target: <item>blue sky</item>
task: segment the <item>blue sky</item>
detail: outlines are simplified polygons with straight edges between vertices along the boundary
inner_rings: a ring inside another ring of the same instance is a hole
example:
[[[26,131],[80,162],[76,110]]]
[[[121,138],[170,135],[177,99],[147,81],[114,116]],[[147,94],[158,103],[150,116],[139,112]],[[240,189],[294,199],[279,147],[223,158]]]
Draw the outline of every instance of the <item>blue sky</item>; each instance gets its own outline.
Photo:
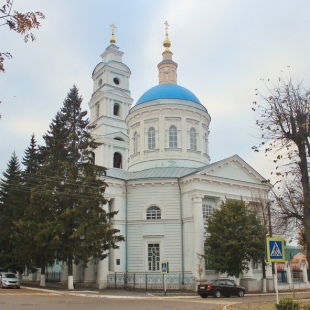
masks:
[[[289,65],[291,73],[304,79],[304,84],[309,86],[310,42],[308,37],[310,2],[305,0],[221,0],[217,1],[201,0],[122,0],[116,1],[94,0],[27,0],[14,0],[14,9],[22,11],[41,11],[47,16],[39,30],[35,31],[36,41],[25,44],[21,36],[0,26],[1,51],[11,51],[14,59],[5,61],[6,74],[0,73],[0,111],[2,115],[0,122],[0,176],[6,168],[13,151],[21,158],[29,145],[31,134],[35,134],[39,144],[43,144],[42,136],[48,129],[53,117],[60,108],[70,88],[76,84],[83,98],[83,109],[87,110],[93,87],[91,76],[92,70],[101,60],[100,55],[109,44],[111,23],[116,25],[116,45],[124,52],[123,61],[131,70],[130,90],[135,103],[146,90],[158,84],[157,64],[162,60],[163,42],[165,35],[164,21],[168,21],[170,25],[169,32],[174,61],[178,63],[178,84],[191,90],[207,108],[212,119],[210,129],[210,154],[212,162],[237,154],[264,176],[268,178],[273,167],[272,160],[252,151],[251,147],[257,142],[257,132],[255,126],[255,114],[251,109],[256,87],[266,94],[261,78],[275,80]]]

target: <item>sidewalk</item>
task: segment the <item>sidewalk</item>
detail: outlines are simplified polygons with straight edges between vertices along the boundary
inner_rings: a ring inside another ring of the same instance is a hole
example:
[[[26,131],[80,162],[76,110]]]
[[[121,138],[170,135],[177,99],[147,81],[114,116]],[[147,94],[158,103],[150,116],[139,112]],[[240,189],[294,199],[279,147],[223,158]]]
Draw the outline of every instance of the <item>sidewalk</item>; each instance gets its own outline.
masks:
[[[39,282],[29,281],[22,281],[21,286],[28,289],[36,290],[53,292],[61,294],[73,295],[78,296],[96,297],[117,298],[149,299],[156,298],[201,298],[196,292],[190,291],[167,291],[166,296],[163,291],[150,291],[146,292],[145,290],[117,289],[106,289],[86,288],[77,286],[74,290],[68,290],[66,285],[59,283],[46,283],[46,287],[41,287]],[[255,293],[249,293],[245,296],[261,296],[274,295],[276,292],[272,292],[264,293],[259,292]],[[310,292],[309,288],[304,290],[295,290],[295,294],[301,294],[309,298],[310,296]],[[280,291],[279,295],[287,294],[293,292],[289,290],[287,291]]]
[[[187,291],[181,292],[167,292],[166,297],[163,291],[158,291],[154,292],[142,290],[120,289],[101,289],[91,288],[77,287],[73,290],[68,290],[66,285],[58,283],[46,283],[46,287],[41,287],[39,282],[29,281],[22,281],[21,286],[28,289],[46,291],[52,292],[56,292],[60,294],[64,294],[80,296],[96,297],[119,298],[143,298],[147,299],[154,298],[201,298],[194,292]]]

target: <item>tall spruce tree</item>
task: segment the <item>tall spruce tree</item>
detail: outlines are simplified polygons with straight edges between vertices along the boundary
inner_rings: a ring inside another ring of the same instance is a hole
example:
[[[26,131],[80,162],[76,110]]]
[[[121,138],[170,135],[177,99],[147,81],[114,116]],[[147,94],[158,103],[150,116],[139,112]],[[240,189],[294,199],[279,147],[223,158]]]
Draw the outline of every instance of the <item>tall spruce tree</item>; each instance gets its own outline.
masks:
[[[40,285],[45,286],[45,266],[53,263],[55,258],[55,248],[51,242],[53,238],[53,234],[49,228],[51,220],[46,216],[49,210],[45,201],[41,199],[42,196],[37,195],[35,200],[32,193],[42,184],[42,179],[39,173],[41,162],[40,152],[34,136],[32,134],[29,147],[25,150],[25,154],[22,162],[24,166],[23,176],[24,178],[25,198],[26,206],[23,217],[20,220],[16,221],[16,230],[13,238],[20,241],[21,246],[14,249],[15,255],[24,257],[28,270],[33,270],[37,268],[41,268],[41,277]]]
[[[96,166],[92,154],[97,145],[89,133],[89,120],[85,119],[87,112],[81,110],[82,99],[79,95],[77,87],[73,86],[70,90],[61,109],[51,123],[49,131],[44,135],[45,145],[42,149],[42,165],[40,172],[43,182],[37,189],[34,199],[42,199],[48,207],[49,217],[52,221],[53,240],[50,244],[57,244],[57,259],[67,263],[68,269],[68,288],[73,290],[73,264],[81,263],[85,265],[91,260],[105,259],[110,248],[118,248],[117,243],[125,239],[112,226],[110,220],[117,212],[107,212],[102,208],[106,201],[103,195],[105,190],[106,184],[102,178],[105,174],[105,168]]]
[[[26,205],[25,197],[26,193],[24,186],[24,182],[22,172],[18,158],[14,152],[9,162],[6,170],[3,174],[4,178],[0,182],[0,225],[1,229],[0,240],[0,266],[13,271],[18,271],[22,272],[26,262],[24,256],[20,255],[16,255],[16,250],[21,244],[20,240],[16,240],[14,237],[17,230],[16,222],[23,217]]]

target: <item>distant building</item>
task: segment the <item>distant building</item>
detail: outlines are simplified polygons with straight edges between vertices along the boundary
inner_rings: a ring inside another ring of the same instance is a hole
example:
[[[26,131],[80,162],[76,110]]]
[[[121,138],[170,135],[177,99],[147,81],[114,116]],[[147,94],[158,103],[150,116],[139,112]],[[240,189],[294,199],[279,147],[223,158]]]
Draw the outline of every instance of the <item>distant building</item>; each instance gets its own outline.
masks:
[[[93,136],[100,145],[95,151],[96,164],[108,168],[106,180],[108,184],[105,195],[109,202],[106,208],[111,211],[119,211],[113,221],[114,225],[126,239],[117,250],[111,250],[109,258],[85,269],[75,267],[74,279],[78,280],[82,278],[85,284],[95,282],[101,288],[106,287],[109,274],[120,273],[160,274],[160,261],[168,261],[171,275],[175,274],[183,279],[187,276],[201,281],[206,278],[204,263],[199,260],[199,254],[204,254],[204,221],[225,198],[236,199],[242,198],[251,204],[256,202],[256,198],[266,196],[269,187],[261,182],[265,179],[241,158],[236,155],[211,163],[209,153],[209,127],[211,120],[206,103],[202,103],[193,92],[177,84],[177,63],[172,60],[171,46],[166,27],[166,35],[162,60],[158,65],[159,84],[149,89],[136,101],[131,96],[129,84],[131,71],[122,61],[123,52],[115,45],[116,41],[113,33],[109,45],[101,55],[102,61],[95,66],[92,74],[93,84],[93,93],[89,104],[91,125],[96,125],[92,132]],[[261,275],[254,278],[251,265],[249,272],[243,275],[242,284],[251,281],[260,284]],[[218,148],[225,147],[225,141],[219,141],[211,147]],[[208,279],[218,277],[214,272],[208,271]],[[187,73],[195,78],[194,72]]]

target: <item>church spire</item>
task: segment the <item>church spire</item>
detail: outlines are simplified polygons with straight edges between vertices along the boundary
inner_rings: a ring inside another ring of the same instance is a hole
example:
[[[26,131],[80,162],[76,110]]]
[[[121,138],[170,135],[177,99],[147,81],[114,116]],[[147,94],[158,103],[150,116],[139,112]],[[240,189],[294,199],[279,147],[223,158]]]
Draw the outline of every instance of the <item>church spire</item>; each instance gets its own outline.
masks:
[[[163,24],[165,24],[166,33],[166,37],[162,45],[166,48],[162,54],[163,56],[163,60],[158,64],[159,74],[159,84],[177,84],[177,63],[176,63],[172,60],[172,56],[173,54],[170,50],[171,43],[168,36],[168,29],[169,25],[167,21]]]
[[[111,26],[110,24],[111,30],[111,35],[110,42],[111,44],[115,44],[116,42],[115,36],[113,35],[115,35],[114,30],[115,32],[116,26],[115,27],[114,22]]]

